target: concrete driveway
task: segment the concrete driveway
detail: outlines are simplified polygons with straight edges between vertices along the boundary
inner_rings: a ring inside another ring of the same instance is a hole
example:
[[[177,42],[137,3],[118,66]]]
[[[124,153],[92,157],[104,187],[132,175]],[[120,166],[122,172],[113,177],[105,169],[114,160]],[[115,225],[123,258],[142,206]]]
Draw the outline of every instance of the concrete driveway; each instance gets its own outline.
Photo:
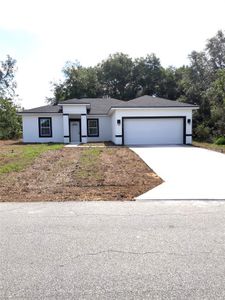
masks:
[[[225,286],[224,282],[225,266],[225,202],[185,201],[152,201],[150,202],[80,202],[50,203],[0,203],[0,299],[35,299],[67,299],[111,299],[136,299],[225,299]]]
[[[162,146],[160,147],[136,147],[130,148],[135,152],[145,161],[147,165],[153,169],[164,181],[164,183],[150,191],[136,198],[138,200],[146,200],[159,199],[163,200],[174,199],[225,199],[225,155],[223,154],[208,150],[189,146]]]

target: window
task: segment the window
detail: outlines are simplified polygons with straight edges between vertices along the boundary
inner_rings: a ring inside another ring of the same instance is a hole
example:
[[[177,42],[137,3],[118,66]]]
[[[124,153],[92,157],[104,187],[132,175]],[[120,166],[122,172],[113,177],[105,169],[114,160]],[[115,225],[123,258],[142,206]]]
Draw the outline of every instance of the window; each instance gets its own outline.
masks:
[[[51,118],[39,118],[39,137],[52,137],[52,125]]]
[[[88,136],[91,137],[98,137],[99,135],[99,124],[98,119],[88,119],[87,122],[88,132]]]

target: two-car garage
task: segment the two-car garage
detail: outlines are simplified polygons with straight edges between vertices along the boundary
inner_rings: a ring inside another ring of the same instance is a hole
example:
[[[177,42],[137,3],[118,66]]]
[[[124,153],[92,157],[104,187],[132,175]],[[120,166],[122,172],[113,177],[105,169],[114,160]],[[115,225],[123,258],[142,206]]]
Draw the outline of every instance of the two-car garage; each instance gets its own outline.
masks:
[[[184,138],[185,128],[185,117],[124,117],[122,121],[123,131],[123,145],[162,145],[168,144],[166,145],[184,144],[185,142]]]

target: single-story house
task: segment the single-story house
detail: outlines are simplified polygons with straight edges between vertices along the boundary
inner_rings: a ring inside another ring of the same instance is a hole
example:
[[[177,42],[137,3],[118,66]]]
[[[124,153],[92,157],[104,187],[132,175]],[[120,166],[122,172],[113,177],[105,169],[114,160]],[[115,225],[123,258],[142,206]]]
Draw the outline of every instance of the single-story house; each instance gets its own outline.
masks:
[[[72,99],[64,101],[56,105],[49,105],[22,111],[21,113],[23,121],[23,141],[26,143],[81,143],[107,141],[111,141],[115,144],[120,145],[142,145],[165,144],[192,144],[192,111],[198,108],[196,105],[178,102],[156,97],[148,96],[143,96],[129,101],[125,101],[109,98],[92,98]]]

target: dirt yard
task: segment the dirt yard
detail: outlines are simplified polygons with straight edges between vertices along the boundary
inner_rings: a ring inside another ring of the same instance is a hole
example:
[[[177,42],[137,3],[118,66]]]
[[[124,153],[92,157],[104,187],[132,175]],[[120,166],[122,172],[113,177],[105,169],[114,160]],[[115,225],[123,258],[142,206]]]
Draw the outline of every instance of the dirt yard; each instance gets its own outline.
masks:
[[[225,154],[225,145],[217,145],[212,143],[198,142],[193,142],[193,146],[203,148]]]
[[[49,201],[86,200],[131,200],[135,197],[160,184],[162,181],[137,155],[127,148],[121,147],[61,148],[57,149],[47,149],[43,151],[35,158],[27,164],[20,170],[15,171],[13,170],[0,174],[0,201]],[[17,151],[15,147],[26,147],[26,145],[14,145],[10,144],[4,144],[4,152],[8,146],[9,154],[13,147],[13,154]],[[1,148],[3,146],[0,142],[0,168],[1,166]]]

